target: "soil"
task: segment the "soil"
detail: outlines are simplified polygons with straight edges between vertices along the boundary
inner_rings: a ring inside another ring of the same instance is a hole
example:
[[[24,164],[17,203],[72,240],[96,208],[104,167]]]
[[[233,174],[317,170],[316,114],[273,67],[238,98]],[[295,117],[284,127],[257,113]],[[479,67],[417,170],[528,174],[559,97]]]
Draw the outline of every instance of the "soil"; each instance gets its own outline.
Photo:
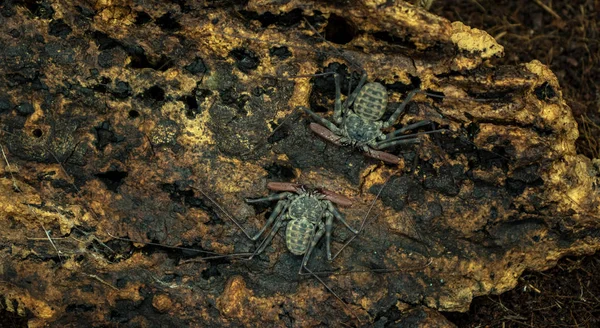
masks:
[[[460,20],[469,26],[485,30],[505,47],[505,56],[500,60],[508,64],[523,62],[536,59],[549,66],[558,78],[568,104],[572,109],[580,130],[580,136],[577,142],[578,152],[592,158],[600,158],[600,88],[597,83],[600,78],[600,2],[587,0],[567,1],[436,1],[430,11],[452,21]],[[445,312],[446,317],[459,327],[598,327],[600,323],[600,277],[597,273],[600,266],[600,253],[586,257],[570,257],[562,259],[556,267],[544,272],[526,272],[515,289],[500,295],[483,296],[474,299],[468,313]]]

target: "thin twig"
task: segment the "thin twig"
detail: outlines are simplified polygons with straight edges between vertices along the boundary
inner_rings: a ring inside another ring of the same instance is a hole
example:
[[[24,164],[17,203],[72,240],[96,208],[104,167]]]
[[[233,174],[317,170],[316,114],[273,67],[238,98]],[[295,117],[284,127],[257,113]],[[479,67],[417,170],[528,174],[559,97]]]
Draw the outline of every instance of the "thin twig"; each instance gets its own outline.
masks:
[[[535,0],[533,1],[554,17],[559,20],[562,21],[562,19],[554,10],[543,3],[542,4],[541,0]]]
[[[377,194],[375,198],[371,203],[367,212],[364,216],[357,234],[353,235],[341,248],[332,258],[332,260],[336,258],[341,252],[343,250],[356,238],[357,238],[364,228],[365,225],[369,215],[374,207],[376,203],[377,200],[385,187],[390,180],[398,171],[395,171],[397,172],[392,173],[385,181]]]
[[[89,274],[85,273],[83,274],[89,277],[97,280],[103,284],[107,285],[109,287],[114,290],[118,291],[120,290],[116,287],[105,281],[96,275],[94,274]]]
[[[46,230],[42,222],[40,225],[44,231],[45,233],[47,238],[57,253],[58,256],[61,261],[62,261],[62,257],[61,256],[62,252],[59,250],[58,249],[53,240],[49,234],[48,230]],[[31,211],[32,211],[29,204],[30,212]]]
[[[210,201],[228,218],[245,234],[248,239],[252,240],[252,238],[241,225],[237,220],[224,209],[212,198],[205,192],[202,189],[195,187],[192,186],[193,189],[197,190],[205,197]]]
[[[0,146],[0,150],[6,163],[8,171],[11,177],[13,185],[13,188],[16,190],[14,191],[22,192],[21,191],[16,182],[16,180],[13,174],[12,169],[10,165],[6,155],[2,146],[1,144]]]

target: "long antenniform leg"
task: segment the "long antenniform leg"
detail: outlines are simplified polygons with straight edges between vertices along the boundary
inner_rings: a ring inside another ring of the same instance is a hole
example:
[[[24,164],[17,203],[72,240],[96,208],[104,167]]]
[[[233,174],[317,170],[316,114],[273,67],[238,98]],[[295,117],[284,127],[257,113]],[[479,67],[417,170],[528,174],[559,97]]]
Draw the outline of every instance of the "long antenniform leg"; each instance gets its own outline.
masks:
[[[308,249],[303,258],[298,274],[303,275],[309,274],[321,283],[345,308],[349,310],[348,305],[330,286],[326,284],[324,280],[307,267],[307,264],[313,249],[323,235],[326,229],[321,222],[316,231],[313,235],[312,239],[311,244]],[[333,220],[333,216],[329,213],[327,221]],[[361,323],[360,318],[354,314],[354,315]],[[307,273],[303,271],[306,270]]]

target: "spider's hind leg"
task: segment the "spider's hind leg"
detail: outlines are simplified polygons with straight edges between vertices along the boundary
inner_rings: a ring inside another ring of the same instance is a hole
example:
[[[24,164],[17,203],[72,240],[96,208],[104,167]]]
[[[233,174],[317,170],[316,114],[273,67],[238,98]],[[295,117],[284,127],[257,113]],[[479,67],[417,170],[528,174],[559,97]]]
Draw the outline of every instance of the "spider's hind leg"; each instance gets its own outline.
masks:
[[[311,254],[313,250],[326,231],[324,222],[319,222],[310,244],[306,252],[303,257],[302,264],[299,274],[303,273],[302,272],[302,269],[306,267],[307,264]]]
[[[382,127],[382,128],[386,128],[392,126],[402,113],[403,113],[406,106],[412,99],[415,95],[421,91],[420,89],[415,89],[411,91],[407,94],[407,95],[403,101],[389,118],[387,121],[383,122]]]
[[[263,252],[266,247],[270,244],[275,235],[281,227],[286,219],[285,210],[287,210],[287,202],[286,205],[284,209],[276,216],[275,224],[273,226],[272,230],[270,231],[268,236],[262,241],[257,249],[252,255],[250,258],[251,259],[255,256]],[[266,224],[265,227],[264,226],[262,230],[263,232],[266,226]]]
[[[378,150],[381,149],[387,148],[399,145],[406,145],[419,144],[420,140],[414,135],[406,135],[408,136],[403,136],[398,138],[394,138],[391,140],[385,140],[378,142],[374,145],[373,144],[373,148]]]
[[[409,124],[401,128],[387,134],[386,134],[382,140],[388,140],[400,135],[404,133],[405,132],[412,130],[417,129],[424,126],[432,124],[431,123],[431,121],[427,120],[423,120],[412,124]]]

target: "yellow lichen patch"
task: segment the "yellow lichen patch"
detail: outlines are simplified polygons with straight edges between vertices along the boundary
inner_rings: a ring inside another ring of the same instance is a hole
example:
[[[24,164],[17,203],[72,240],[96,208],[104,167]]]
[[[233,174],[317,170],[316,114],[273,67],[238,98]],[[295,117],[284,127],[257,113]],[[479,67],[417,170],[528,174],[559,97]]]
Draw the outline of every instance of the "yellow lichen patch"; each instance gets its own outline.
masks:
[[[213,241],[210,245],[210,249],[214,250],[216,253],[223,254],[228,254],[233,253],[235,249],[234,245],[229,244],[225,244],[221,242]]]
[[[109,299],[111,303],[121,300],[125,299],[133,301],[139,301],[144,298],[140,294],[140,288],[144,285],[141,283],[136,283],[129,283],[123,288],[117,288],[111,289],[111,293],[109,293]],[[104,279],[99,280],[97,279],[95,280],[99,283],[108,284],[112,285],[111,282]],[[91,277],[97,277],[92,275]]]
[[[600,197],[590,198],[590,195],[598,194],[590,178],[590,172],[594,172],[591,166],[591,161],[583,156],[565,156],[564,161],[556,162],[548,173],[547,179],[556,187],[554,198],[566,207],[576,212],[580,212],[583,210],[596,213],[600,212]]]
[[[286,154],[278,154],[276,159],[282,162],[286,162],[290,160]],[[300,173],[300,170],[296,168],[295,171],[296,171],[296,175],[297,177]]]
[[[556,76],[550,69],[547,65],[542,64],[539,60],[533,60],[525,64],[525,66],[530,72],[535,74],[539,77],[541,81],[548,81],[556,90],[560,90],[558,84]]]
[[[467,26],[459,21],[457,21],[452,23],[453,32],[451,38],[452,42],[457,45],[459,49],[471,52],[476,52],[480,53],[481,58],[489,58],[494,56],[503,54],[504,48],[496,42],[497,41],[486,32],[478,29]]]
[[[452,59],[452,66],[453,70],[458,70],[456,71],[472,69],[480,65],[480,61],[464,57],[456,57]]]
[[[359,300],[359,303],[363,309],[367,309],[371,308],[371,307],[373,303],[371,299],[369,298],[364,297]]]
[[[173,306],[173,302],[167,294],[158,294],[153,296],[152,301],[152,306],[158,311],[162,313],[165,313],[169,311]]]
[[[379,167],[375,164],[369,167],[364,170],[361,177],[362,187],[363,190],[370,190],[373,186],[386,184],[387,180],[393,178],[390,176],[400,173],[404,167],[404,161],[401,161],[397,168],[391,168],[387,166],[381,166]]]
[[[382,214],[383,219],[391,231],[408,234],[409,235],[413,235],[414,233],[411,229],[414,225],[410,218],[402,213],[398,213],[390,209],[386,209]]]
[[[201,114],[195,116],[194,120],[183,119],[184,115],[184,111],[180,107],[180,117],[179,122],[183,122],[183,130],[178,140],[180,144],[186,146],[191,150],[204,146],[213,145],[215,144],[214,135],[208,126],[208,123],[210,119],[210,114],[208,110],[203,111]]]
[[[125,0],[102,0],[94,2],[94,8],[98,13],[95,17],[99,17],[102,21],[119,26],[120,25],[132,25],[135,21],[135,13],[130,6],[129,2]]]
[[[298,78],[293,80],[295,83],[293,92],[287,104],[291,107],[286,111],[279,111],[277,114],[277,118],[281,119],[287,116],[291,111],[296,110],[296,106],[302,106],[309,107],[308,101],[308,97],[310,93],[312,88],[312,84],[310,82],[310,78]],[[317,68],[313,65],[301,65],[298,75],[307,75],[314,74]]]
[[[60,234],[68,234],[76,222],[67,218],[63,213],[74,211],[78,212],[79,207],[71,208],[55,205],[51,202],[46,202],[43,208],[31,205],[42,204],[40,197],[29,185],[22,184],[18,184],[20,193],[16,193],[12,188],[13,182],[8,179],[0,179],[0,217],[6,218],[12,217],[26,226],[31,230],[39,230],[43,232],[42,225],[49,226],[57,223],[60,228]],[[16,202],[14,197],[19,197],[20,201]],[[47,208],[52,208],[52,211],[48,211]]]
[[[254,297],[253,292],[247,288],[245,282],[241,276],[233,276],[228,282],[221,296],[217,300],[217,308],[228,317],[236,318],[242,322],[249,323],[255,321],[259,315],[261,320],[274,321],[278,319],[280,308],[271,306],[275,300],[265,298]]]
[[[15,216],[19,214],[28,212],[25,204],[41,204],[41,198],[31,186],[25,184],[14,182],[10,179],[0,179],[0,217],[5,218]],[[21,192],[17,192],[14,188],[15,185]],[[15,201],[17,196],[19,197],[19,201]]]
[[[35,316],[39,318],[46,319],[52,318],[56,312],[50,304],[41,300],[35,298],[31,296],[27,292],[23,292],[18,294],[14,294],[11,292],[7,292],[9,293],[4,294],[5,299],[7,302],[11,300],[16,300],[20,307],[22,306],[31,311],[32,311]]]
[[[491,204],[488,206],[481,206],[477,207],[475,211],[469,211],[466,215],[459,212],[457,214],[453,211],[447,213],[451,219],[447,220],[448,227],[456,231],[460,231],[467,237],[471,236],[474,233],[485,227],[491,214],[489,209],[495,205]]]
[[[5,297],[4,300],[0,306],[1,307],[2,307],[9,312],[15,313],[15,312],[21,316],[25,316],[26,315],[25,308],[24,308],[22,303],[18,302],[13,302],[13,300],[8,298],[9,297]],[[15,304],[13,303],[16,303],[16,307],[15,309]]]
[[[220,157],[221,163],[216,167],[212,168],[211,172],[208,172],[215,182],[214,185],[216,190],[224,193],[235,194],[247,189],[251,185],[256,184],[257,181],[260,181],[260,176],[262,176],[263,169],[258,167],[254,164],[246,162],[233,158]]]

